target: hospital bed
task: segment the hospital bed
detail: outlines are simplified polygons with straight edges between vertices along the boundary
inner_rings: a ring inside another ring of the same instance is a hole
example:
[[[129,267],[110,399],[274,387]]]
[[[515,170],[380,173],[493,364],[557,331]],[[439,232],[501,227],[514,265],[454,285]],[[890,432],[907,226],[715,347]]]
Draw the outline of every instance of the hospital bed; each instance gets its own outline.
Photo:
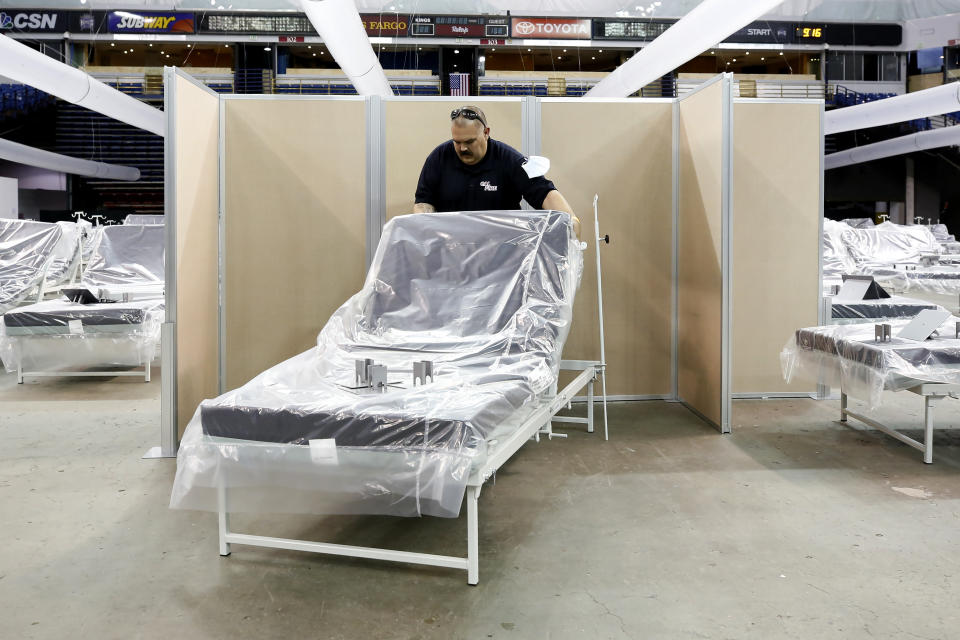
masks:
[[[65,297],[21,307],[3,314],[0,324],[0,357],[8,371],[17,373],[19,384],[28,376],[143,376],[146,382],[150,382],[150,366],[158,349],[163,312],[163,276],[164,231],[162,226],[116,226],[102,227],[103,233],[81,283],[75,288],[64,288]],[[141,372],[115,369],[132,367],[142,368]]]
[[[170,507],[218,512],[221,555],[228,555],[234,543],[465,569],[469,584],[478,584],[478,499],[483,485],[527,440],[557,436],[551,422],[580,421],[593,431],[594,380],[603,373],[603,361],[561,361],[560,355],[571,324],[573,299],[582,273],[582,251],[567,214],[558,212],[499,211],[400,216],[387,223],[363,288],[335,312],[318,335],[317,346],[267,370],[243,386],[200,405],[186,429],[180,448]],[[456,517],[465,499],[467,510],[467,556],[455,557],[242,534],[230,530],[230,513],[364,514]],[[587,419],[556,417],[585,386],[588,398]],[[557,392],[558,370],[575,370],[574,380]]]
[[[0,219],[0,314],[15,307],[29,299],[39,300],[42,295],[43,284],[62,233],[61,228],[54,224],[24,220]]]
[[[957,336],[959,318],[952,316],[937,329],[937,333],[927,340],[911,340],[897,336],[910,320],[900,320],[880,324],[868,323],[851,325],[810,327],[797,330],[780,354],[784,378],[789,381],[799,377],[827,386],[840,386],[840,420],[846,423],[849,416],[879,430],[923,452],[925,463],[933,463],[934,406],[942,399],[960,397],[960,340]],[[914,439],[891,427],[848,409],[848,397],[862,399],[871,409],[881,406],[884,391],[909,391],[924,399],[924,434],[922,442]],[[888,326],[889,337],[883,335],[883,324]]]
[[[69,222],[56,222],[61,232],[60,237],[52,252],[51,260],[47,268],[40,298],[57,293],[62,286],[79,279],[82,249],[83,229],[77,223]]]

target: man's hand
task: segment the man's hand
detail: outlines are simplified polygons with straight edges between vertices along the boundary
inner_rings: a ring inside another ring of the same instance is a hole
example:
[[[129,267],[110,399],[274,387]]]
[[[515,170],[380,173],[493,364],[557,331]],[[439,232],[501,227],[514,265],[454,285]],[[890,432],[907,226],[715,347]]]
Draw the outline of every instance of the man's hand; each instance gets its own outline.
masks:
[[[436,208],[432,204],[428,203],[415,203],[413,211],[415,213],[436,213]]]
[[[574,213],[571,207],[564,197],[558,190],[554,189],[549,192],[545,198],[542,205],[542,209],[549,210],[555,210],[567,212],[572,217],[574,231],[577,237],[580,238],[580,223],[579,219]]]

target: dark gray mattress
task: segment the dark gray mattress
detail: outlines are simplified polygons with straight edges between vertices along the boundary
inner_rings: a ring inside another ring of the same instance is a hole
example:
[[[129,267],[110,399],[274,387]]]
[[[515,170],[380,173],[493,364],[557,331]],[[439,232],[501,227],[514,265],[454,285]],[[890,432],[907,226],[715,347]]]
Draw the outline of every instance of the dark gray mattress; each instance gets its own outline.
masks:
[[[6,328],[53,327],[66,327],[71,320],[81,320],[84,326],[129,325],[136,325],[144,323],[145,311],[141,308],[119,305],[98,304],[85,307],[81,306],[54,310],[34,311],[10,311],[2,316]]]

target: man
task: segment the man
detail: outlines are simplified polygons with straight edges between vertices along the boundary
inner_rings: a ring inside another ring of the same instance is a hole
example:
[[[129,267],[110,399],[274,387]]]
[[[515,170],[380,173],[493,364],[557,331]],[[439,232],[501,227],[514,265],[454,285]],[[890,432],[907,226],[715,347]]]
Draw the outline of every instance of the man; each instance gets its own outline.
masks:
[[[521,197],[536,209],[557,210],[569,213],[574,221],[574,229],[579,235],[579,221],[569,204],[553,183],[542,176],[530,178],[523,168],[524,156],[508,145],[490,138],[490,130],[484,112],[476,106],[465,106],[451,112],[451,141],[440,144],[429,154],[423,166],[416,191],[414,213],[423,213],[453,211],[506,210],[519,209]]]

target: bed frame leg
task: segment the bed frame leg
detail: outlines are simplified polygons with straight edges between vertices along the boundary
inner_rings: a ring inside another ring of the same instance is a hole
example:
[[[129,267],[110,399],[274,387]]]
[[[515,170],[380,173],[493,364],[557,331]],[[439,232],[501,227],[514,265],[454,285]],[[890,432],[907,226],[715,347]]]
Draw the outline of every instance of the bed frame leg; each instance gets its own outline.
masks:
[[[218,508],[219,554],[222,556],[227,556],[231,554],[230,544],[226,542],[226,536],[229,531],[229,515],[226,509],[227,505],[226,500],[226,488],[221,484],[218,488]]]
[[[24,382],[24,378],[23,374],[22,365],[18,363],[17,370],[17,384],[23,384]]]
[[[478,584],[479,580],[478,535],[478,503],[479,491],[477,486],[467,486],[467,550],[468,576],[467,580],[468,584],[474,586]]]
[[[842,422],[847,422],[847,401],[848,399],[846,393],[841,390],[840,399],[840,407],[841,411],[840,420]]]
[[[588,395],[587,410],[588,427],[587,428],[588,433],[594,433],[594,381],[592,378],[587,386]]]
[[[932,464],[933,460],[933,432],[934,420],[933,411],[937,398],[933,396],[925,396],[925,403],[924,418],[925,422],[924,445],[923,451],[924,457],[925,464]]]
[[[145,366],[145,383],[149,383],[151,380],[151,363],[147,362]]]

